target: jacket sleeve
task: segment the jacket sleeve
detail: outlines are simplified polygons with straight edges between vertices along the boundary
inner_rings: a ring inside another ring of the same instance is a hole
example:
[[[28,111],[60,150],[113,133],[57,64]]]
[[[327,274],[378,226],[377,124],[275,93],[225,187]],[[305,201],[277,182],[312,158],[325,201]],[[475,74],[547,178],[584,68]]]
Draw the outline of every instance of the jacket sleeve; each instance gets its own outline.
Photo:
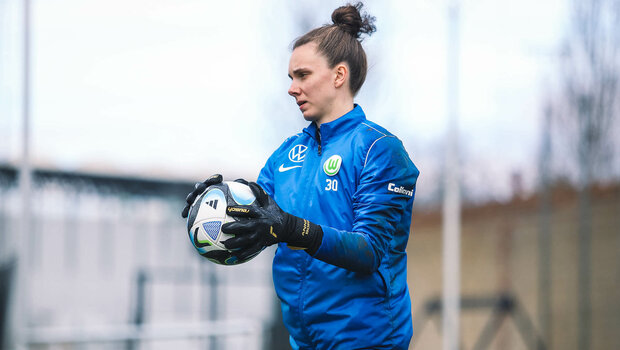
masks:
[[[419,172],[408,156],[400,140],[392,136],[385,136],[373,142],[366,154],[358,185],[353,198],[354,223],[351,231],[345,231],[322,225],[323,233],[323,240],[314,257],[325,262],[354,271],[371,273],[377,270],[390,245],[398,224],[405,220],[410,226],[411,218],[411,208],[415,191],[415,186]]]
[[[262,187],[267,194],[273,197],[274,193],[274,188],[273,171],[272,162],[273,164],[272,158],[274,158],[275,152],[267,161],[265,165],[261,170],[259,174],[258,178],[256,182]]]

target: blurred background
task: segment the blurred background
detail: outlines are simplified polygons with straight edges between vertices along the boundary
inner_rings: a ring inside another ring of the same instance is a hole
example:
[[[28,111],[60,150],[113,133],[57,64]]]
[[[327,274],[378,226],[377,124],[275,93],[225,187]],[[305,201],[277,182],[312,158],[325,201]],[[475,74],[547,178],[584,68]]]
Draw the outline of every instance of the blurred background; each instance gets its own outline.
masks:
[[[200,257],[189,242],[180,211],[193,184],[215,173],[255,180],[267,157],[285,139],[307,125],[289,95],[287,71],[292,40],[314,27],[330,22],[331,12],[343,1],[79,0],[0,0],[0,349],[286,349],[287,341],[271,279],[272,248],[243,266],[219,267]],[[367,80],[356,98],[368,117],[399,136],[420,171],[408,252],[408,276],[413,308],[414,336],[410,349],[445,349],[451,335],[459,349],[620,349],[620,80],[620,0],[556,0],[368,1],[365,8],[376,17],[377,32],[363,41],[370,62]],[[442,325],[446,281],[446,215],[456,221],[457,328],[446,334]],[[444,179],[456,175],[456,187]]]

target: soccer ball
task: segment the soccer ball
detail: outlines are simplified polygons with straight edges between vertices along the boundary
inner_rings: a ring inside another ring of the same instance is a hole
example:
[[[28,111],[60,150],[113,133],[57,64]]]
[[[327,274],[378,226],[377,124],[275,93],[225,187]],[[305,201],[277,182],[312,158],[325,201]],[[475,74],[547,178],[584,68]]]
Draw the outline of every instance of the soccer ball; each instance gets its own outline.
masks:
[[[249,186],[238,182],[224,181],[224,182],[210,186],[200,195],[196,199],[190,208],[187,220],[187,226],[189,237],[196,250],[204,257],[215,263],[223,265],[234,265],[246,262],[256,256],[260,251],[244,260],[240,260],[222,244],[228,239],[235,236],[221,232],[221,226],[226,223],[238,220],[225,214],[228,205],[251,205],[255,203],[255,198]]]

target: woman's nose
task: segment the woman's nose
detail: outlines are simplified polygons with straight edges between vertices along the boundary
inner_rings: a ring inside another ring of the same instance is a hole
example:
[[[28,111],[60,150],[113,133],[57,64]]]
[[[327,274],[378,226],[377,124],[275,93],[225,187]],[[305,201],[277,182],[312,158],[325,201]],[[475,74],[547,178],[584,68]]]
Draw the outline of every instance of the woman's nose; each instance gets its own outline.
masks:
[[[298,95],[300,94],[300,90],[296,83],[294,82],[292,82],[288,90],[288,94],[292,96]]]

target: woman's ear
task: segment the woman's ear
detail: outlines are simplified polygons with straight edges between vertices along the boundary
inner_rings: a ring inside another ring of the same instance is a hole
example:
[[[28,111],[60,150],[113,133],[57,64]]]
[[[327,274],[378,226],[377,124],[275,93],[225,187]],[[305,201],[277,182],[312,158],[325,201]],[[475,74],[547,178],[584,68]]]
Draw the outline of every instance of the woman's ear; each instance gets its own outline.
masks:
[[[335,69],[335,73],[334,86],[337,88],[339,88],[344,85],[344,84],[348,78],[348,67],[344,62],[336,65]]]

